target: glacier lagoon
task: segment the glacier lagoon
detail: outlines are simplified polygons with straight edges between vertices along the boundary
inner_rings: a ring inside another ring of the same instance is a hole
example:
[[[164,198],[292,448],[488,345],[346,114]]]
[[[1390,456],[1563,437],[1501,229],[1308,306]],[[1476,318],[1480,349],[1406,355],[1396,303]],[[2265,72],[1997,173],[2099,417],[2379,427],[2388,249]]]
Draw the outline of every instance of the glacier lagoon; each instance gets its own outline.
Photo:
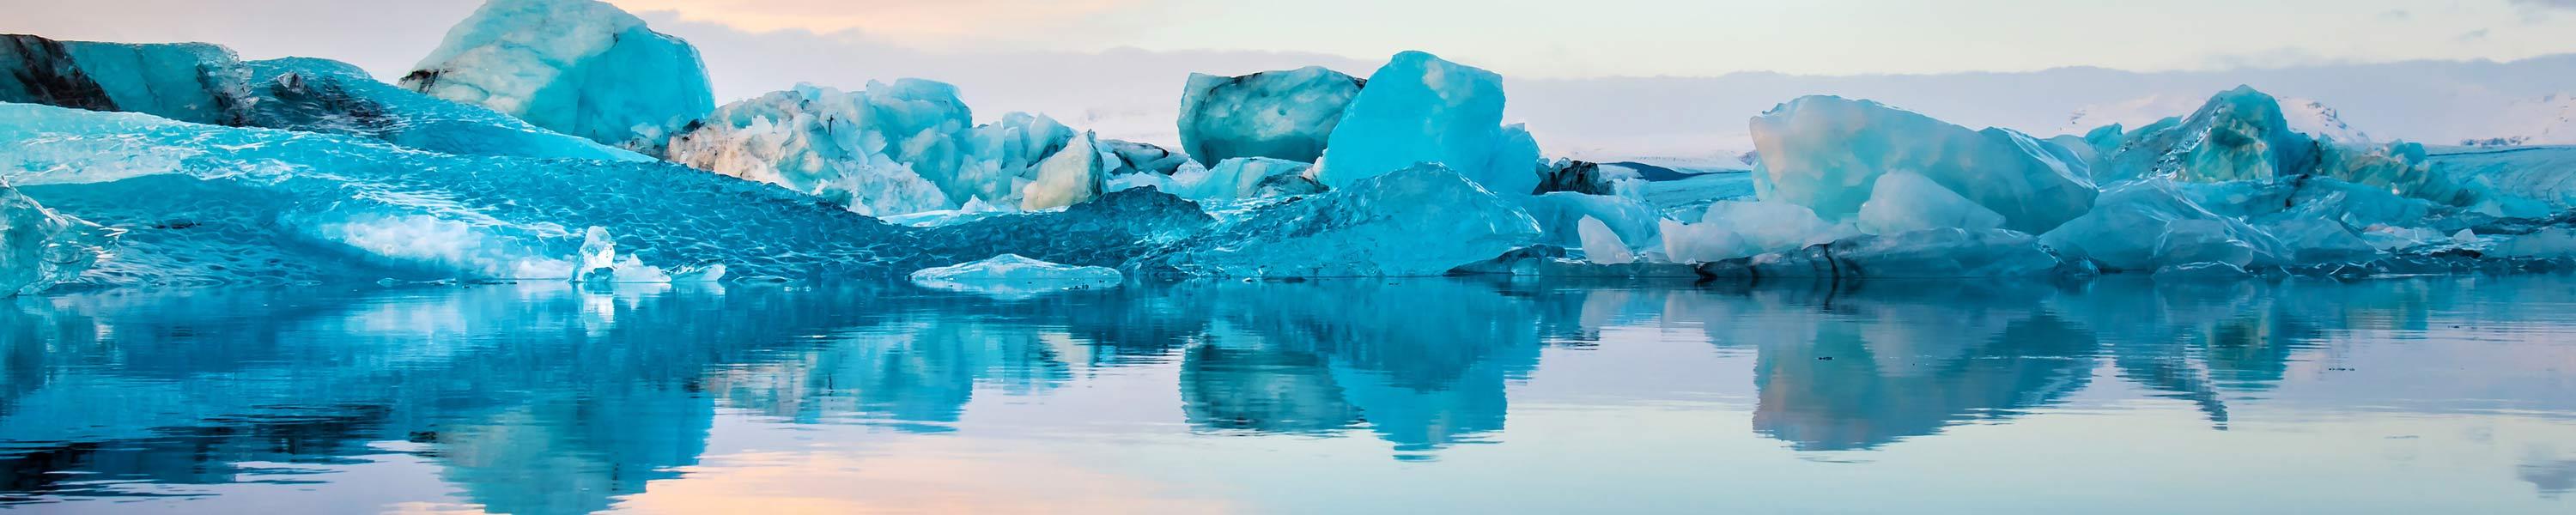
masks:
[[[2545,275],[2176,285],[2129,278],[2070,286],[1969,282],[1703,287],[1681,282],[1445,278],[1273,282],[1203,281],[1012,300],[902,288],[689,284],[607,290],[551,282],[469,287],[102,292],[16,298],[0,304],[0,509],[33,512],[326,512],[691,513],[762,504],[804,511],[1239,512],[1899,511],[1924,513],[2420,512],[2567,513],[2576,501],[2576,279]]]

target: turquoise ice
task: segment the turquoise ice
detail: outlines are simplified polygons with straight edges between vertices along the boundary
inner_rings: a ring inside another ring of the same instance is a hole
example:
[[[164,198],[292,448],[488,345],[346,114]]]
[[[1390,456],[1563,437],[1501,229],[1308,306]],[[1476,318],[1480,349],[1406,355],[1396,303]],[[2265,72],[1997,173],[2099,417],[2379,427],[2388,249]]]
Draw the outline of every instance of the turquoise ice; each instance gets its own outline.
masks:
[[[1211,166],[1230,159],[1255,157],[1312,163],[1322,156],[1329,138],[1366,82],[1320,66],[1232,77],[1192,74],[1183,90],[1178,127],[1183,151],[1196,161]]]
[[[1537,148],[1525,130],[1501,126],[1506,101],[1501,76],[1492,72],[1447,61],[1426,52],[1402,52],[1373,74],[1333,128],[1315,179],[1333,188],[1347,187],[1362,179],[1407,168],[1419,163],[1438,163],[1498,193],[1519,195],[1534,192],[1539,179]]]
[[[1896,171],[1909,171],[2005,217],[2004,228],[2031,233],[2044,232],[2090,211],[2096,192],[2085,163],[2063,147],[2006,129],[1972,130],[1878,103],[1827,96],[1809,96],[1786,103],[1751,121],[1751,130],[1761,162],[1753,174],[1759,198],[1805,206],[1830,222],[1853,219],[1871,198],[1879,176]]]
[[[649,30],[644,21],[609,4],[592,0],[491,0],[448,32],[445,40],[401,81],[403,86],[439,98],[487,107],[548,129],[658,156],[670,136],[715,107],[708,75],[696,49],[684,40]]]
[[[247,89],[250,73],[230,49],[203,43],[135,44],[53,40],[31,35],[0,35],[0,102],[35,103],[93,110],[139,112],[189,122],[234,125],[242,124],[251,101]]]

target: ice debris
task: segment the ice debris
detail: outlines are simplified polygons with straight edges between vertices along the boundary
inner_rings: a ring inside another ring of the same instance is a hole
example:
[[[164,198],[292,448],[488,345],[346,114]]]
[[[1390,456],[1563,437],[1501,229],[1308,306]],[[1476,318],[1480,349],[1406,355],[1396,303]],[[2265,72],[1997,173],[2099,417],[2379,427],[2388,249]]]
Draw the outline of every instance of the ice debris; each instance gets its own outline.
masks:
[[[1632,249],[1623,241],[1619,235],[1599,219],[1586,216],[1579,221],[1578,232],[1587,260],[1594,263],[1609,265],[1618,265],[1631,263],[1637,261],[1637,257]]]
[[[1323,155],[1328,139],[1344,116],[1344,111],[1361,92],[1365,81],[1318,66],[1293,70],[1275,71],[1232,77],[1192,74],[1182,96],[1178,126],[1184,152],[1200,163],[1210,165],[1231,159],[1253,157],[1312,163]]]
[[[491,0],[449,31],[444,41],[400,81],[403,86],[442,99],[484,106],[555,131],[660,157],[668,138],[715,107],[708,75],[697,50],[681,39],[649,30],[644,21],[607,3],[591,0]]]
[[[1004,254],[980,261],[920,270],[909,274],[910,281],[925,288],[980,294],[1003,298],[1028,298],[1062,291],[1115,288],[1125,281],[1124,275],[1114,268],[1066,265],[1036,260],[1013,254]]]
[[[2085,163],[2061,146],[2006,129],[1973,130],[1873,102],[1812,95],[1784,104],[1752,121],[1751,130],[1761,161],[1753,174],[1758,198],[1805,206],[1829,221],[1850,220],[1871,198],[1880,175],[1900,170],[1914,173],[2006,218],[2003,227],[2029,233],[2045,232],[2091,209],[2096,192]]]

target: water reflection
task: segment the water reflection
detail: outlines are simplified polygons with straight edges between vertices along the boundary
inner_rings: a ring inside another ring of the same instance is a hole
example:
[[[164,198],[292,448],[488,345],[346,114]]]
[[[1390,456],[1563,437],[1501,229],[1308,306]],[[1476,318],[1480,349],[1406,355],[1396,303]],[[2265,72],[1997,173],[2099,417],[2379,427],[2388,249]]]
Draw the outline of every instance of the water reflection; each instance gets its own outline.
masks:
[[[865,427],[934,438],[969,439],[990,402],[1043,403],[1121,374],[1166,374],[1179,409],[1087,414],[1122,423],[1056,427],[1073,416],[1014,419],[1012,427],[1066,438],[1375,439],[1383,457],[1432,466],[1462,447],[1510,447],[1519,439],[1506,422],[1537,409],[1744,412],[1751,427],[1615,428],[1614,432],[1760,435],[1792,453],[1874,453],[1961,427],[2051,417],[2087,395],[2182,404],[2207,429],[2230,430],[2251,411],[2320,405],[2326,413],[2506,413],[2544,418],[2543,430],[2576,436],[2576,388],[2569,388],[2572,283],[2561,278],[2440,279],[2356,283],[2308,282],[2187,287],[2111,282],[2086,285],[1796,284],[1749,287],[1451,279],[1186,284],[1004,301],[880,288],[705,287],[585,291],[549,284],[406,290],[125,292],[9,300],[0,314],[0,497],[15,503],[148,496],[224,496],[228,484],[335,484],[349,467],[409,455],[463,502],[496,513],[581,513],[617,508],[622,500],[702,469],[714,437],[738,423]],[[1542,388],[1550,366],[1584,366],[1577,357],[1651,345],[1663,338],[1704,341],[1694,362],[1641,358]],[[2576,465],[2553,454],[2523,458],[2515,476],[2551,500],[2571,491]],[[1678,367],[1686,377],[1750,373],[1750,382],[1703,389],[1656,384],[1618,386],[1622,375]],[[2327,381],[2364,366],[2397,383],[2290,389],[2284,383]],[[2429,355],[2407,346],[2433,340],[2485,343]],[[2492,371],[2466,382],[2440,366]]]

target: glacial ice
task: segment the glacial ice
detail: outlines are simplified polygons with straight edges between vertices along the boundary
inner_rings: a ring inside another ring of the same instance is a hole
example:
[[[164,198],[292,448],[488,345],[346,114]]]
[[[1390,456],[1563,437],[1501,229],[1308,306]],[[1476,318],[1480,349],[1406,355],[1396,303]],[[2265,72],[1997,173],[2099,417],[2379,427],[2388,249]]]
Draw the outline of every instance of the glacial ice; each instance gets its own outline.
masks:
[[[1894,234],[1934,228],[1957,228],[1977,230],[2001,228],[2006,221],[2004,216],[1980,205],[1919,174],[1908,171],[1899,170],[1886,173],[1876,180],[1870,192],[1870,199],[1861,205],[1856,220],[1864,232],[1875,234]]]
[[[1098,140],[1099,149],[1110,157],[1107,174],[1114,175],[1150,173],[1169,176],[1177,173],[1192,162],[1189,156],[1172,152],[1154,144],[1108,139]]]
[[[1541,236],[1541,227],[1515,204],[1440,165],[1425,164],[1358,180],[1342,188],[1259,211],[1248,218],[1223,225],[1177,245],[1175,251],[1139,262],[1143,269],[1157,273],[1233,277],[1344,277],[1440,275],[1461,265],[1487,260],[1535,242]]]
[[[1419,51],[1400,53],[1375,73],[1351,103],[1331,135],[1314,177],[1328,187],[1343,188],[1366,178],[1426,163],[1439,163],[1495,192],[1512,195],[1534,193],[1538,180],[1536,145],[1524,129],[1501,126],[1506,99],[1499,74],[1450,62]]]
[[[1163,191],[1194,200],[1218,201],[1258,197],[1276,194],[1301,194],[1307,192],[1298,190],[1282,190],[1277,187],[1282,179],[1294,179],[1312,166],[1306,163],[1277,159],[1253,157],[1228,159],[1208,169],[1188,168],[1169,176],[1157,184]],[[1150,177],[1162,177],[1154,174],[1141,174]]]
[[[1066,265],[1046,262],[1012,254],[1003,254],[985,260],[920,270],[909,274],[910,281],[925,288],[979,294],[1000,298],[1021,299],[1062,291],[1115,288],[1124,282],[1124,274],[1113,268]]]
[[[2103,192],[2093,211],[2041,236],[2041,241],[2072,258],[2096,259],[2111,271],[2150,271],[2169,266],[2208,261],[2224,261],[2236,266],[2288,264],[2280,243],[2271,236],[2239,219],[2216,214],[2187,198],[2176,185],[2168,181],[2150,180],[2123,183]]]
[[[1065,147],[1039,163],[1034,174],[1021,190],[1021,209],[1032,211],[1064,207],[1086,201],[1103,192],[1105,188],[1102,154],[1097,150],[1096,135],[1087,131]]]
[[[1543,243],[1570,248],[1587,248],[1578,231],[1584,218],[1596,219],[1630,246],[1651,249],[1662,246],[1660,235],[1662,215],[1650,206],[1629,197],[1602,195],[1590,195],[1566,192],[1555,192],[1536,196],[1520,197],[1522,207],[1544,230]]]
[[[92,223],[52,211],[0,181],[0,297],[35,294],[76,277],[107,255],[118,233]]]
[[[268,284],[469,278],[570,279],[589,226],[615,234],[618,252],[641,263],[696,264],[682,270],[704,274],[718,264],[742,276],[798,279],[891,277],[919,268],[1011,253],[1068,264],[1113,267],[1204,230],[1209,218],[1194,205],[1160,193],[1112,194],[1061,212],[1012,215],[925,229],[891,225],[779,188],[664,164],[450,155],[406,150],[370,138],[189,124],[134,114],[100,113],[25,104],[0,104],[0,148],[0,177],[60,213],[125,230],[113,256],[72,282],[84,285]]]
[[[649,30],[644,21],[609,4],[593,0],[491,0],[448,32],[445,40],[400,82],[405,87],[439,98],[487,107],[551,130],[660,157],[670,136],[715,107],[708,75],[696,49],[683,40]]]
[[[1999,127],[1976,131],[1873,102],[1812,95],[1784,104],[1753,120],[1751,128],[1761,162],[1753,173],[1758,198],[1806,206],[1827,220],[1841,221],[1853,218],[1870,198],[1878,176],[1894,171],[1911,171],[2005,217],[2005,228],[2031,233],[2044,232],[2090,211],[2096,194],[2094,183],[2086,178],[2088,166],[2065,148]]]
[[[231,50],[202,43],[132,44],[52,40],[36,36],[0,34],[0,102],[32,103],[92,110],[138,112],[189,122],[239,126],[251,101],[247,88],[249,73]]]
[[[2292,131],[2277,99],[2246,86],[2218,94],[2189,117],[2164,120],[2129,133],[2117,150],[2102,156],[2104,164],[2095,171],[2094,180],[2105,183],[2144,178],[2162,178],[2198,182],[2265,180],[2308,174],[2318,145],[2312,137]]]
[[[1235,158],[1256,157],[1311,163],[1321,158],[1329,138],[1344,115],[1344,111],[1361,92],[1365,81],[1321,67],[1310,67],[1293,70],[1264,72],[1232,78],[1193,73],[1186,84],[1180,107],[1179,132],[1184,152],[1200,163],[1210,165]]]
[[[376,80],[355,66],[335,61],[307,58],[289,58],[250,62],[252,104],[246,119],[249,126],[368,137],[411,148],[451,154],[636,161],[646,161],[652,158],[577,137],[549,131],[486,108],[433,98]]]
[[[1596,218],[1585,216],[1578,223],[1578,235],[1587,260],[1593,263],[1609,265],[1621,265],[1637,261],[1637,257],[1633,250],[1621,237],[1602,221]]]

